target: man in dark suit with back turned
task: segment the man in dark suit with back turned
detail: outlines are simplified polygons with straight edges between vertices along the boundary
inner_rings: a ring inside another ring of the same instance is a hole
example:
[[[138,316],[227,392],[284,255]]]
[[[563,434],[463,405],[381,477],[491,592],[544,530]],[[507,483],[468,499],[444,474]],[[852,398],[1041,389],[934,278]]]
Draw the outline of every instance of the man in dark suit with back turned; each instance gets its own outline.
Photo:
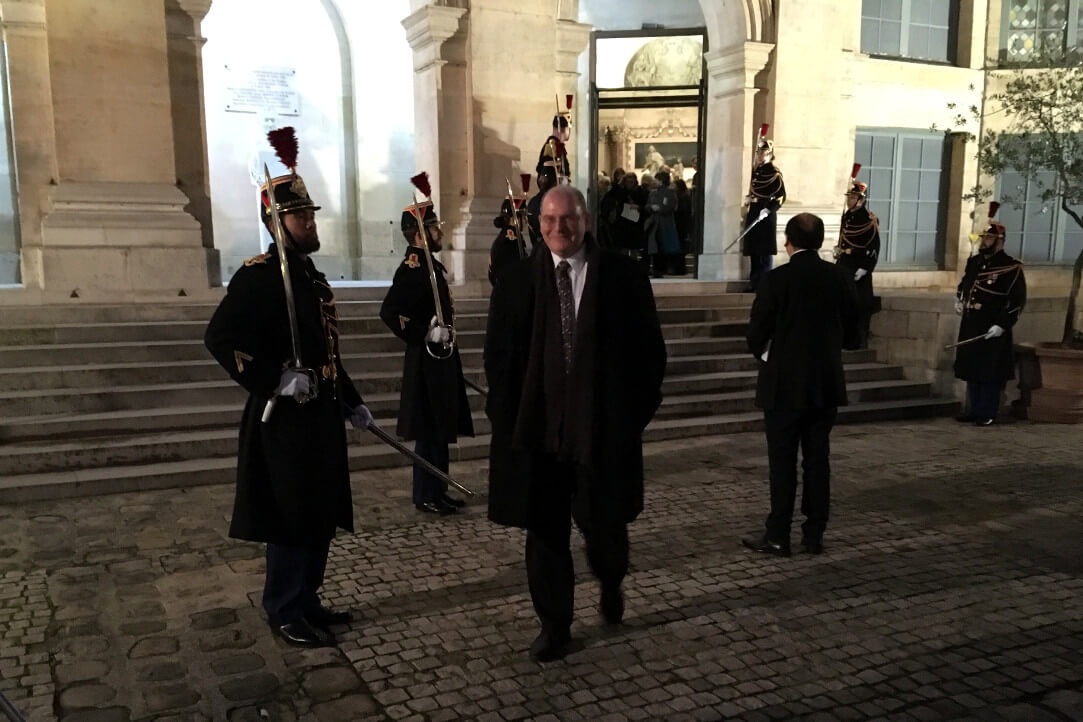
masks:
[[[666,354],[649,279],[633,259],[603,251],[585,232],[591,220],[581,192],[563,184],[548,191],[541,206],[540,225],[545,245],[530,257],[503,270],[491,296],[484,360],[489,387],[486,411],[491,421],[489,518],[495,523],[527,529],[526,560],[529,591],[543,630],[530,648],[531,657],[542,662],[561,658],[567,653],[573,613],[574,573],[569,545],[572,517],[583,533],[590,567],[601,583],[600,608],[607,623],[620,624],[625,610],[621,587],[629,562],[627,526],[643,510],[643,467],[641,434],[660,403]]]
[[[769,460],[771,510],[762,534],[753,533],[742,543],[757,552],[786,556],[790,555],[790,532],[797,483],[796,464],[799,445],[803,455],[803,488],[801,509],[806,517],[801,545],[807,553],[822,553],[822,540],[828,517],[830,489],[829,438],[839,406],[847,403],[841,349],[856,346],[858,314],[856,291],[851,272],[821,259],[817,252],[824,240],[824,224],[818,216],[801,212],[787,223],[785,249],[791,261],[766,274],[753,303],[747,337],[749,349],[761,361],[755,403],[764,410]]]

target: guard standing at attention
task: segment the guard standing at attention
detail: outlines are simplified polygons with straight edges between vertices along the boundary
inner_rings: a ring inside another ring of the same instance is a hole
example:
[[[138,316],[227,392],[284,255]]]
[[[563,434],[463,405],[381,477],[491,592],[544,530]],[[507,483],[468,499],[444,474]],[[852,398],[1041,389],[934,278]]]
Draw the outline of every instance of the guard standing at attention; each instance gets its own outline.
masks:
[[[857,340],[859,350],[868,348],[870,321],[875,308],[875,299],[871,274],[875,268],[880,250],[879,218],[866,208],[867,184],[855,179],[861,165],[855,164],[846,198],[847,209],[842,215],[839,240],[834,252],[837,264],[850,270],[856,283],[859,316]]]
[[[325,276],[316,269],[310,256],[320,248],[315,219],[316,207],[296,169],[298,144],[292,127],[268,132],[268,138],[291,173],[274,178],[261,188],[263,220],[277,240],[266,253],[250,258],[237,270],[206,331],[205,345],[230,376],[250,393],[240,425],[236,494],[229,534],[234,538],[266,543],[266,574],[262,602],[273,632],[291,645],[306,647],[329,646],[336,642],[328,626],[350,622],[349,611],[332,612],[321,604],[317,592],[323,582],[330,544],[337,528],[354,531],[345,420],[365,429],[373,419],[341,362],[336,302]],[[281,235],[275,233],[271,202],[281,219]]]
[[[411,179],[427,198],[407,207],[401,216],[401,230],[408,244],[403,261],[398,268],[380,310],[380,317],[392,332],[406,343],[400,398],[397,432],[403,439],[415,441],[415,452],[446,473],[449,467],[449,444],[456,442],[459,435],[473,436],[474,432],[455,336],[453,302],[445,276],[447,270],[433,255],[442,249],[441,224],[434,210],[427,175],[423,173]],[[445,515],[453,513],[465,503],[447,494],[447,484],[416,464],[413,470],[413,504],[421,512]]]
[[[1012,330],[1026,302],[1026,286],[1022,263],[1003,252],[1006,234],[1005,225],[992,220],[1000,204],[994,201],[990,206],[988,227],[979,238],[978,253],[968,259],[963,277],[958,287],[956,309],[961,316],[954,370],[956,377],[967,382],[969,411],[956,419],[962,422],[972,422],[979,426],[989,426],[995,423],[1001,395],[1007,380],[1014,378]]]
[[[786,193],[782,175],[774,164],[773,142],[766,138],[769,124],[762,124],[760,131],[748,195],[744,198],[748,210],[746,216],[743,255],[750,258],[750,274],[748,291],[755,292],[764,275],[771,269],[773,255],[777,255],[777,212],[785,201]],[[760,218],[762,211],[768,211],[764,217]]]

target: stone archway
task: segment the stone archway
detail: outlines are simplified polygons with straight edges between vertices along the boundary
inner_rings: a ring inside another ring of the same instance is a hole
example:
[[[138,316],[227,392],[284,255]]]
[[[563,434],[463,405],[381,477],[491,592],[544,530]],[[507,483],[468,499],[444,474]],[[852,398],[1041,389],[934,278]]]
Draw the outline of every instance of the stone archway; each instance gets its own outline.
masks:
[[[739,247],[724,251],[741,227],[741,201],[746,191],[745,183],[751,171],[752,131],[757,122],[768,120],[764,101],[766,72],[773,48],[775,17],[771,0],[699,0],[706,23],[710,50],[706,54],[708,74],[707,135],[705,142],[711,162],[705,167],[704,188],[704,246],[699,265],[699,277],[703,280],[738,280],[744,275]]]

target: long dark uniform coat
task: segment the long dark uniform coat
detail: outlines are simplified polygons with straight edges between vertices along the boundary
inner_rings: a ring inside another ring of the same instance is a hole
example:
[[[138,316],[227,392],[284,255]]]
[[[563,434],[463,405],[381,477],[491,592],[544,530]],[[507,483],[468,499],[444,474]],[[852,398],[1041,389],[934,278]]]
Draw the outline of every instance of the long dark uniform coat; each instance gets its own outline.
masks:
[[[776,239],[777,223],[777,212],[785,201],[786,192],[782,174],[771,162],[766,162],[753,170],[750,186],[750,194],[753,200],[747,211],[744,228],[748,228],[765,208],[770,211],[770,215],[754,227],[743,239],[743,256],[761,255],[774,255],[778,252]]]
[[[1022,264],[1000,250],[988,256],[977,254],[968,259],[963,278],[957,288],[957,298],[964,304],[958,337],[960,341],[984,334],[995,324],[1005,329],[1005,333],[996,338],[974,342],[957,348],[954,371],[956,377],[969,382],[1003,382],[1014,377],[1012,328],[1018,319],[1026,301],[1026,287]]]
[[[446,359],[434,359],[424,348],[431,318],[435,315],[435,304],[424,250],[409,245],[381,307],[380,317],[392,332],[407,343],[403,369],[397,431],[403,439],[454,443],[459,435],[473,436],[474,432],[458,348]],[[434,259],[444,323],[453,326],[454,310],[446,279],[444,266]]]
[[[249,392],[240,427],[236,496],[229,535],[235,538],[294,546],[332,538],[336,528],[353,531],[353,522],[345,424],[347,413],[364,401],[340,362],[337,313],[331,288],[311,260],[288,253],[299,332],[302,365],[315,370],[320,379],[317,398],[301,405],[289,397],[279,397],[267,423],[260,422],[266,402],[272,396],[292,352],[284,289],[276,247],[272,245],[268,253],[250,259],[236,272],[205,333],[205,345],[230,376]]]
[[[503,269],[527,256],[525,240],[517,229],[510,222],[497,235],[491,247],[488,272],[488,277],[491,285],[495,285],[496,281]]]
[[[864,313],[871,313],[874,306],[874,296],[872,280],[872,273],[876,266],[881,246],[878,217],[863,205],[852,210],[848,210],[842,215],[839,240],[837,247],[837,264],[854,272],[859,269],[865,269],[868,273],[856,282],[859,309]]]
[[[588,256],[588,275],[579,310],[585,321],[576,325],[576,374],[583,374],[593,392],[590,509],[603,505],[608,516],[626,523],[634,520],[643,508],[642,432],[660,403],[666,353],[649,281],[640,265],[628,257],[598,250]],[[535,316],[535,285],[542,272],[537,264],[553,264],[552,256],[544,247],[531,258],[509,268],[494,289],[491,300],[485,348],[485,367],[489,388],[486,411],[491,423],[489,519],[498,524],[526,528],[536,524],[530,513],[546,505],[534,501],[545,492],[548,479],[536,477],[538,453],[512,443],[521,403],[536,390],[523,388],[532,354],[533,320]],[[593,337],[593,362],[583,369],[578,356],[585,335]],[[584,311],[594,305],[592,327]]]

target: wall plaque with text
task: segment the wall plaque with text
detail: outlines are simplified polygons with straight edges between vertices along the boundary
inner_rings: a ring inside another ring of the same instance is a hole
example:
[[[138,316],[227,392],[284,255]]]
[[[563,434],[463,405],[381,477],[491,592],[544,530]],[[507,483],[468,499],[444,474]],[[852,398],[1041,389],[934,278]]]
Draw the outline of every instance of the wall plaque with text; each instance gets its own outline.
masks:
[[[296,69],[288,67],[259,66],[253,67],[242,67],[225,65],[229,80],[226,87],[225,108],[226,112],[253,113],[264,113],[285,116],[300,116],[300,99],[296,87]]]

